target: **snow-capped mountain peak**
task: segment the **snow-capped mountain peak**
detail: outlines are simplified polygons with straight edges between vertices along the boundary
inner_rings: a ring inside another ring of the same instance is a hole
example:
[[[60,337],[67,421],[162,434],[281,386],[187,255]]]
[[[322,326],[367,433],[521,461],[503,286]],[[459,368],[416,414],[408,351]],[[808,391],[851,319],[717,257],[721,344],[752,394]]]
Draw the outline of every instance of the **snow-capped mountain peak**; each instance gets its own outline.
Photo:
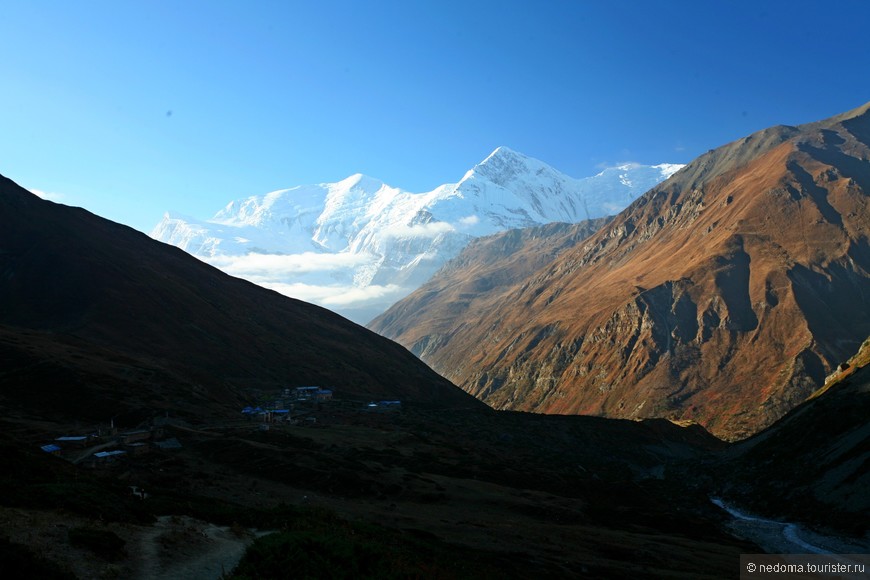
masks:
[[[360,322],[365,322],[424,283],[441,265],[457,254],[472,238],[512,228],[532,226],[554,221],[573,222],[615,213],[681,166],[666,164],[655,166],[626,165],[605,170],[593,177],[576,179],[565,175],[546,164],[505,147],[499,147],[457,182],[445,184],[425,193],[413,193],[387,185],[384,181],[357,173],[337,182],[298,186],[230,202],[210,219],[201,221],[168,213],[150,234],[155,238],[175,245],[229,272],[295,297],[319,303]]]
[[[368,190],[377,190],[385,184],[380,180],[360,173],[356,173],[334,184],[337,189],[348,189],[358,188]]]
[[[474,167],[462,180],[478,176],[485,178],[498,186],[506,186],[516,179],[530,176],[546,169],[553,169],[541,162],[516,152],[505,146],[500,146],[481,162]]]

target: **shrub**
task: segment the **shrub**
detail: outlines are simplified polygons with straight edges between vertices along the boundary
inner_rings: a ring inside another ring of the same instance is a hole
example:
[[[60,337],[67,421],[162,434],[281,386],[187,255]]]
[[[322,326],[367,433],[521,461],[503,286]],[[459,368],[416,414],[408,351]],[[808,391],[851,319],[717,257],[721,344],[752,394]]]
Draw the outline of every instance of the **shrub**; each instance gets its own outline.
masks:
[[[75,546],[85,548],[106,559],[117,559],[123,557],[125,553],[124,547],[126,542],[112,531],[80,527],[69,529],[68,536],[71,544]]]
[[[74,575],[62,569],[55,563],[43,558],[24,545],[13,543],[4,538],[0,538],[0,569],[4,578],[38,578],[42,580],[75,580]]]

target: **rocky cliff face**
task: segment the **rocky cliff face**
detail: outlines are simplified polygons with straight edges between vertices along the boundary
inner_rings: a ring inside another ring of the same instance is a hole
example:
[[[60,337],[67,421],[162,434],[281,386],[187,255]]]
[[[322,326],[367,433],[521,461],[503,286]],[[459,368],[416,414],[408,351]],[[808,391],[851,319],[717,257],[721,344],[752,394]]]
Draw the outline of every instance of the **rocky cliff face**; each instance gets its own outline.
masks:
[[[416,351],[437,370],[492,406],[552,413],[587,413],[629,418],[662,416],[698,421],[722,437],[741,438],[766,427],[804,399],[823,382],[825,375],[870,333],[870,210],[870,114],[866,106],[834,118],[804,126],[771,128],[707,153],[635,202],[606,227],[499,294],[499,298],[475,314],[471,325],[460,319],[438,321],[439,334],[433,342],[424,310],[404,317],[401,330],[372,326]]]
[[[555,223],[524,229],[515,229],[474,240],[455,259],[450,261],[431,279],[415,293],[372,321],[370,327],[379,333],[403,337],[404,343],[414,354],[426,360],[436,355],[459,327],[473,327],[479,324],[480,316],[500,307],[514,288],[514,281],[524,279],[554,260],[556,256],[588,237],[609,222],[611,217],[582,221],[577,224]]]

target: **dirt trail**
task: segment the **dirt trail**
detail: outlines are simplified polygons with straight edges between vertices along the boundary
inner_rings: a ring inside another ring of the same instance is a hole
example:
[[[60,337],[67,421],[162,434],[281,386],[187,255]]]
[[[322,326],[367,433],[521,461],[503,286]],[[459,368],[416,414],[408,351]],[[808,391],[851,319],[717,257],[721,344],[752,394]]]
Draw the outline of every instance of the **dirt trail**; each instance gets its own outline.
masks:
[[[246,532],[242,534],[236,533],[228,527],[219,526],[184,516],[163,516],[151,527],[143,530],[138,539],[138,546],[130,552],[134,554],[132,564],[137,573],[135,577],[142,580],[156,579],[167,580],[212,580],[232,571],[256,535]]]
[[[0,534],[13,542],[23,544],[80,578],[130,578],[140,580],[215,580],[232,571],[255,538],[269,533],[248,529],[223,527],[185,516],[161,516],[154,525],[146,526],[124,523],[100,522],[63,512],[19,509],[0,507]],[[113,532],[126,542],[123,558],[105,560],[88,549],[71,545],[68,534],[72,528],[98,529]]]

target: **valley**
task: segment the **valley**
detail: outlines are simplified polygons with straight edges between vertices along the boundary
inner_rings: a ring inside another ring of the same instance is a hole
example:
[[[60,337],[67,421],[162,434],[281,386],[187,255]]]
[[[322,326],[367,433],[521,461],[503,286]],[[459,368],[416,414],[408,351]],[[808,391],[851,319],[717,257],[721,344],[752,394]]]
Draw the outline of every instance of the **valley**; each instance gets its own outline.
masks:
[[[64,521],[63,511],[88,520],[92,528],[122,531],[132,543],[149,515],[178,514],[225,526],[292,530],[314,525],[327,527],[320,534],[360,525],[379,527],[355,532],[362,536],[397,535],[391,542],[435,547],[410,549],[413,556],[446,577],[521,577],[533,573],[614,577],[633,572],[642,576],[720,577],[733,568],[736,555],[750,546],[730,537],[717,527],[728,517],[706,501],[703,489],[669,480],[667,473],[673,463],[695,460],[723,446],[700,429],[677,427],[666,422],[636,423],[577,417],[552,417],[475,411],[453,412],[404,407],[400,412],[372,413],[338,402],[321,406],[314,426],[273,425],[263,432],[256,421],[236,420],[234,425],[165,428],[181,445],[180,449],[158,450],[80,473],[76,484],[71,471],[53,463],[63,461],[19,450],[9,459],[40,470],[28,487],[35,493],[51,484],[79,495],[78,499],[55,498],[63,512],[49,521]],[[13,507],[51,509],[51,499],[9,489],[4,485],[5,504]],[[130,544],[127,555],[105,560],[103,567],[133,571],[136,549]],[[78,487],[86,481],[106,495],[96,504],[87,505]],[[101,557],[79,548],[75,559],[100,568]],[[3,432],[19,446],[27,438],[6,421]],[[145,501],[131,497],[125,487],[135,484],[149,492]],[[470,556],[460,568],[447,553],[458,550]],[[29,534],[9,538],[18,543],[40,535],[32,525]],[[103,501],[115,506],[113,514],[97,508]]]
[[[461,578],[591,577],[602,578],[722,578],[736,575],[740,554],[786,549],[870,551],[870,367],[867,204],[870,104],[831,119],[798,127],[774,127],[711,151],[642,196],[614,218],[537,225],[477,238],[422,286],[365,328],[327,310],[228,275],[177,248],[83,210],[40,199],[4,177],[0,185],[0,457],[9,468],[0,474],[0,567],[13,577],[78,578],[218,577]],[[492,174],[504,179],[512,166],[496,159]]]
[[[849,457],[866,459],[865,413],[868,407],[868,347],[851,361],[849,377],[839,377],[813,400],[823,409],[810,408],[744,443],[726,444],[696,425],[682,426],[660,419],[636,421],[470,409],[451,411],[406,403],[393,410],[372,411],[366,401],[338,398],[311,406],[305,413],[315,421],[264,423],[261,417],[228,412],[222,420],[196,424],[179,419],[162,419],[164,434],[180,444],[87,469],[37,451],[53,424],[7,413],[2,422],[3,459],[20,467],[0,482],[8,540],[35,550],[77,577],[138,577],[145,568],[140,543],[151,542],[150,568],[163,577],[175,570],[217,570],[216,546],[232,544],[266,550],[259,559],[241,558],[240,579],[246,566],[263,574],[270,559],[267,542],[288,542],[284,565],[319,575],[339,564],[346,574],[368,577],[430,575],[447,578],[526,577],[532,573],[568,577],[726,578],[735,573],[739,554],[808,545],[860,554],[868,549],[866,470],[858,465],[851,474],[831,465],[821,468],[850,481],[842,496],[816,491],[817,480],[758,473],[757,468],[767,463],[752,456],[766,445],[780,454],[795,420]],[[104,530],[124,539],[126,548],[111,556],[71,544],[64,534],[78,528]],[[846,403],[855,407],[855,421],[824,426],[831,407]],[[817,445],[792,449],[786,460],[799,467],[825,451]],[[769,517],[801,524],[789,527],[736,513],[744,509],[759,509]],[[290,546],[304,538],[311,544],[295,557]],[[148,492],[145,500],[130,495],[131,484]],[[782,485],[790,486],[792,496],[777,504]],[[302,555],[314,548],[322,554],[315,562]],[[844,447],[837,433],[845,433],[852,447]],[[73,428],[54,425],[56,435]]]

